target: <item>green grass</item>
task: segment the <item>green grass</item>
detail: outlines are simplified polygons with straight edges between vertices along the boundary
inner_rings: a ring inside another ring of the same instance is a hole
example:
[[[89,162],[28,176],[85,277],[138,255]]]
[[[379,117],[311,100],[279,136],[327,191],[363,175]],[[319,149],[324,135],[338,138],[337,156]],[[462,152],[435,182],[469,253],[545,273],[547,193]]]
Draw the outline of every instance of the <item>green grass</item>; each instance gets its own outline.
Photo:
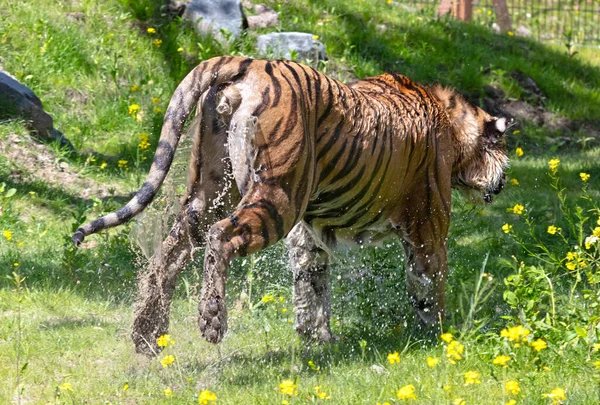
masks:
[[[575,285],[572,273],[527,256],[520,244],[500,229],[509,222],[523,238],[530,231],[522,218],[506,210],[521,203],[537,228],[533,234],[562,258],[573,246],[545,232],[551,223],[567,231],[570,226],[548,181],[548,159],[560,157],[559,174],[571,207],[594,205],[582,199],[580,172],[590,173],[588,194],[593,201],[600,201],[600,150],[597,139],[587,140],[584,131],[553,132],[524,121],[508,139],[511,156],[510,178],[518,179],[519,185],[509,185],[490,207],[472,207],[455,194],[449,250],[450,272],[447,291],[449,313],[445,325],[466,347],[463,359],[453,366],[444,359],[443,343],[414,340],[412,312],[404,288],[402,249],[397,242],[352,253],[332,268],[332,326],[341,341],[325,346],[308,347],[293,333],[290,274],[282,245],[233,264],[229,281],[230,332],[217,347],[202,341],[195,322],[199,261],[193,264],[178,286],[170,332],[176,344],[164,353],[176,355],[175,364],[163,369],[158,358],[151,361],[135,355],[129,338],[136,277],[146,261],[130,241],[130,225],[90,238],[98,247],[74,250],[69,240],[74,226],[120,207],[128,192],[136,189],[148,169],[150,152],[139,149],[139,133],[149,133],[152,147],[156,145],[165,108],[177,83],[198,61],[220,54],[256,55],[253,46],[257,34],[276,30],[313,32],[326,44],[330,61],[316,65],[323,71],[345,81],[395,70],[421,82],[438,82],[453,86],[475,100],[482,98],[484,85],[501,86],[510,97],[519,97],[523,91],[509,73],[517,68],[533,79],[547,96],[546,108],[557,115],[598,125],[600,113],[600,59],[594,49],[582,48],[571,58],[565,48],[492,33],[484,28],[407,12],[396,3],[329,0],[320,1],[266,2],[280,12],[281,26],[250,33],[224,47],[209,38],[197,38],[185,22],[163,18],[158,2],[121,0],[66,2],[36,0],[0,5],[0,52],[3,66],[35,91],[55,120],[55,126],[73,142],[79,152],[71,155],[54,148],[55,159],[66,162],[80,175],[125,191],[108,199],[82,198],[64,188],[41,180],[27,182],[14,176],[24,165],[0,155],[0,183],[7,183],[0,195],[0,232],[11,231],[11,239],[0,233],[0,387],[0,403],[154,403],[193,403],[204,388],[216,393],[220,404],[271,404],[283,401],[277,385],[283,380],[294,379],[300,394],[289,403],[372,404],[399,401],[395,393],[403,385],[414,384],[418,404],[448,404],[461,397],[469,404],[502,404],[509,401],[502,384],[509,379],[518,380],[523,391],[518,404],[551,404],[541,396],[559,386],[566,389],[569,404],[596,404],[600,375],[593,365],[600,357],[593,349],[598,340],[598,287],[583,280]],[[533,265],[546,271],[553,283],[557,319],[546,320],[551,297],[544,292],[544,279],[510,289],[526,303],[514,309],[504,300],[505,278],[519,270],[512,257],[524,262],[524,276],[531,277]],[[502,328],[521,322],[549,344],[538,354],[525,344],[519,349],[499,338]],[[27,135],[22,123],[0,123],[0,143],[11,134]],[[481,384],[464,386],[464,373],[473,369],[481,373]],[[506,370],[491,363],[500,352],[514,358]],[[598,212],[586,211],[585,236],[593,229]],[[144,113],[139,122],[128,113],[131,104],[138,104]],[[493,279],[477,289],[483,264]],[[284,302],[260,303],[266,293],[284,297]],[[331,400],[316,400],[314,387],[320,384]],[[386,356],[400,351],[401,363],[389,365]],[[433,370],[425,362],[429,356],[442,359]],[[513,152],[518,145],[526,152],[520,159]],[[26,279],[16,287],[13,272]],[[105,155],[90,159],[89,148]],[[66,14],[80,12],[72,23]],[[164,396],[165,387],[173,390],[173,397]],[[73,391],[58,388],[67,381]],[[598,260],[589,264],[597,272]]]

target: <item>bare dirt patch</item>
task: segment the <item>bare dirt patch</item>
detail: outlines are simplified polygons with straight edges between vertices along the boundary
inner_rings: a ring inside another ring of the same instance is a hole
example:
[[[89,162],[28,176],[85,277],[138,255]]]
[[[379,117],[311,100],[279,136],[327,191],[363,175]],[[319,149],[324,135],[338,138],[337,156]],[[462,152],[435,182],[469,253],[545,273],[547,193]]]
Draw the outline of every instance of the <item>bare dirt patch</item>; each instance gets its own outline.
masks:
[[[85,199],[93,197],[102,198],[126,193],[122,186],[115,184],[104,184],[83,176],[74,170],[73,166],[58,158],[48,146],[34,141],[29,137],[10,134],[4,139],[0,139],[0,153],[6,157],[11,164],[10,177],[12,181],[18,183],[37,180],[46,182],[56,187],[67,191],[73,195]]]

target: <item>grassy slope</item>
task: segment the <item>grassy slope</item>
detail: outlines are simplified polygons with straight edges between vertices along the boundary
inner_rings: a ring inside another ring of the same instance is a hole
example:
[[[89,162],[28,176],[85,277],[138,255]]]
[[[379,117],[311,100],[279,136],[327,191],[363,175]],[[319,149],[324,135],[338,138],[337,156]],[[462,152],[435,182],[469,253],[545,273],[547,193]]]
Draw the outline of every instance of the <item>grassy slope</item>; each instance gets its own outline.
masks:
[[[270,250],[248,278],[250,260],[232,268],[230,302],[242,309],[232,309],[231,333],[218,349],[202,341],[196,332],[194,294],[182,283],[172,325],[178,368],[163,369],[157,360],[149,362],[134,355],[128,339],[135,275],[141,261],[130,248],[125,228],[95,238],[100,247],[76,252],[67,246],[72,224],[118,207],[117,201],[80,200],[43,184],[17,183],[5,180],[18,163],[0,157],[0,178],[18,193],[2,203],[1,230],[11,229],[14,239],[0,241],[0,269],[6,276],[15,270],[27,277],[21,305],[9,279],[0,280],[0,379],[7,380],[0,390],[0,403],[17,399],[17,350],[28,365],[22,374],[22,396],[30,402],[150,403],[192,401],[204,387],[218,393],[220,403],[277,403],[280,397],[274,389],[283,378],[298,378],[301,402],[314,393],[312,386],[321,384],[335,403],[375,403],[393,398],[392,390],[413,383],[422,404],[446,403],[460,395],[470,404],[502,403],[502,374],[489,360],[503,348],[495,339],[468,339],[466,361],[429,370],[424,358],[442,355],[442,348],[409,343],[410,311],[403,288],[400,250],[397,244],[355,256],[333,270],[335,331],[343,337],[341,343],[305,352],[292,332],[288,274],[280,250]],[[104,1],[61,2],[37,0],[0,6],[0,52],[3,66],[36,91],[59,127],[79,149],[93,149],[128,161],[128,169],[118,168],[115,160],[101,170],[101,160],[86,163],[86,156],[64,157],[82,174],[135,189],[147,167],[137,147],[139,133],[147,132],[155,146],[162,113],[176,84],[197,60],[223,53],[253,54],[253,34],[224,48],[207,39],[198,40],[175,21],[164,20],[152,2]],[[507,72],[518,68],[533,78],[548,96],[548,109],[574,119],[596,120],[600,113],[600,72],[598,55],[588,51],[571,60],[562,49],[490,33],[482,27],[467,26],[408,13],[397,5],[378,2],[306,1],[269,4],[281,12],[282,30],[314,31],[327,46],[331,61],[319,67],[337,77],[366,76],[393,69],[423,82],[438,81],[477,95],[485,83],[498,85],[515,98],[522,92]],[[502,277],[510,271],[498,260],[520,252],[500,233],[502,223],[514,220],[505,211],[517,202],[525,204],[542,227],[561,221],[546,178],[547,159],[561,156],[561,174],[570,193],[579,190],[578,172],[584,170],[592,175],[590,188],[598,199],[599,149],[550,148],[555,135],[523,123],[520,134],[510,138],[511,148],[523,146],[526,156],[512,161],[512,174],[521,184],[509,188],[492,207],[473,211],[459,200],[455,205],[450,254],[452,273],[449,280],[450,324],[458,328],[465,315],[459,310],[469,299],[471,290],[485,255],[491,252],[487,270],[496,276],[496,290],[478,316],[494,321],[489,331],[497,333],[507,309],[502,302]],[[520,380],[525,396],[520,403],[540,403],[541,394],[559,385],[566,387],[571,403],[594,403],[598,377],[590,372],[585,351],[551,348],[537,356],[524,355],[506,377]],[[286,310],[278,303],[248,311],[247,302],[257,303],[268,291],[285,297]],[[482,385],[464,387],[461,373],[474,368],[482,373]],[[400,365],[386,366],[386,353],[405,348]],[[145,113],[140,123],[128,115],[128,107],[136,102]],[[24,129],[13,123],[0,125],[0,138]],[[346,274],[349,266],[371,269],[363,278]],[[64,18],[70,12],[82,12],[84,18],[72,23]],[[248,300],[236,300],[252,284],[254,295]],[[72,383],[73,391],[61,391],[56,388],[65,381]],[[374,363],[386,367],[383,376],[372,370]],[[319,372],[306,366],[309,358],[322,368]],[[162,395],[165,387],[173,388],[174,399]],[[21,344],[18,338],[19,307],[22,319]],[[364,355],[358,345],[361,340],[368,341]],[[156,35],[147,34],[147,26],[159,29]],[[190,273],[186,279],[191,286],[197,281]],[[442,390],[445,384],[453,385],[453,393]],[[384,34],[378,32],[378,23],[387,26]],[[263,332],[266,321],[271,331]]]

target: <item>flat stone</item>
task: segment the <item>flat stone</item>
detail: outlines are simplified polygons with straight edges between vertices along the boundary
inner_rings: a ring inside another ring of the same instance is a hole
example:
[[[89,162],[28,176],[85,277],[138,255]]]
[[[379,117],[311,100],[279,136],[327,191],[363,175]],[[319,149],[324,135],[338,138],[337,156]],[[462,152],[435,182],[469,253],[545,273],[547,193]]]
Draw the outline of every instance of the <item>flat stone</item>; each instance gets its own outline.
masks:
[[[197,32],[203,35],[211,34],[221,41],[227,40],[227,35],[222,35],[221,30],[226,30],[234,38],[240,35],[244,26],[245,17],[239,0],[192,0],[186,5],[183,17],[195,22]]]
[[[326,59],[325,45],[317,40],[313,34],[296,32],[284,32],[282,33],[273,33],[260,35],[257,40],[257,44],[258,52],[262,55],[276,58],[291,59],[294,55],[296,60],[304,60],[308,59],[314,61]]]

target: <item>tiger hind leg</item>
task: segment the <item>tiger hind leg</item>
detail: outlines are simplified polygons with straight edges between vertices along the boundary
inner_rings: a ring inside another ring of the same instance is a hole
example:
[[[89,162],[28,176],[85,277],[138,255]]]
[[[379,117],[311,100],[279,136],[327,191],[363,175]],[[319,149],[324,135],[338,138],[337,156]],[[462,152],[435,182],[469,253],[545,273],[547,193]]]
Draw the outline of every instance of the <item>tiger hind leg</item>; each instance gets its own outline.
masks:
[[[265,248],[281,239],[290,230],[292,223],[288,218],[293,217],[295,209],[286,201],[285,194],[279,187],[265,185],[257,188],[256,192],[249,196],[244,197],[233,214],[212,226],[208,233],[205,254],[202,292],[199,307],[199,328],[206,340],[212,343],[217,343],[221,341],[227,329],[227,313],[225,303],[225,286],[229,264],[234,258],[256,252]]]
[[[293,299],[296,316],[296,331],[301,335],[307,338],[327,342],[335,339],[330,329],[330,294],[327,265],[329,258],[327,253],[318,246],[306,223],[302,222],[294,227],[285,240],[289,251],[289,260],[293,275]]]
[[[223,125],[214,125],[214,119],[205,110],[201,122],[199,118],[190,125],[189,136],[193,136],[193,144],[186,198],[180,214],[177,218],[169,234],[162,244],[161,249],[154,254],[145,273],[140,278],[138,284],[138,298],[135,306],[134,319],[131,336],[137,352],[151,357],[157,355],[161,349],[155,341],[158,337],[168,332],[170,308],[177,278],[193,258],[195,253],[206,242],[205,234],[211,224],[235,207],[241,198],[232,180],[230,163],[227,157],[227,149],[225,145],[226,133]],[[214,109],[210,100],[205,104]]]

